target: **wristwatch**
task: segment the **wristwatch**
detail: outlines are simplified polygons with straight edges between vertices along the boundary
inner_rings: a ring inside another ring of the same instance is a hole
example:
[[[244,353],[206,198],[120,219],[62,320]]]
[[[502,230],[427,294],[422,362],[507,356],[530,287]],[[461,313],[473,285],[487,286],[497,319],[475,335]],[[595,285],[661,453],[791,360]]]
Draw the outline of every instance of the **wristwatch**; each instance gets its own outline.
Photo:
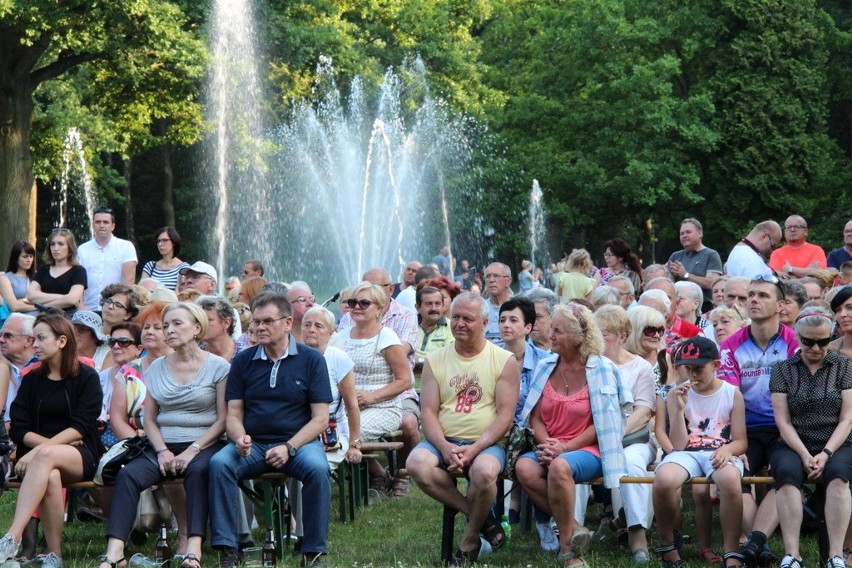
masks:
[[[288,455],[291,457],[295,457],[298,449],[294,446],[288,442],[285,442],[285,445],[288,449]]]
[[[199,443],[197,442],[193,442],[190,447],[195,450],[195,451],[200,452],[202,449]]]
[[[683,277],[685,281],[686,280],[689,280],[690,274],[687,272],[685,272]]]
[[[360,438],[354,441],[352,445],[355,448],[360,450],[362,445],[362,442]]]

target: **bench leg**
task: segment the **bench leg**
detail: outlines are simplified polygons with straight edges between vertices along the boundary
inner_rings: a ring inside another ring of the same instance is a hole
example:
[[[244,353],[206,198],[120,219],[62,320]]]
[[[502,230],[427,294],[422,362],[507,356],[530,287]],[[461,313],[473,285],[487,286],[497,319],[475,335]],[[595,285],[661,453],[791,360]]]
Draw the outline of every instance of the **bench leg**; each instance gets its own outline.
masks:
[[[827,528],[825,518],[826,485],[823,483],[816,484],[815,493],[818,508],[817,512],[818,514],[820,565],[825,565],[829,557],[829,545]]]
[[[454,548],[454,526],[457,510],[445,505],[443,508],[442,533],[441,540],[441,560],[442,564],[447,564],[451,562],[453,558]]]
[[[344,461],[339,464],[336,472],[338,477],[336,479],[338,487],[338,503],[339,521],[345,523],[347,520],[347,485],[346,480],[348,468],[348,462]]]

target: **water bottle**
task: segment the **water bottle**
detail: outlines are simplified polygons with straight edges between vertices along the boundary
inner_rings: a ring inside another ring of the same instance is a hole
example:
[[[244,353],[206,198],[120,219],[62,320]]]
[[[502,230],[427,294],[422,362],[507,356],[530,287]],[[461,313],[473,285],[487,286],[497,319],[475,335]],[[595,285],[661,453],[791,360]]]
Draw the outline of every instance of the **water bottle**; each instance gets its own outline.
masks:
[[[511,538],[511,534],[512,530],[509,520],[508,514],[503,514],[501,518],[501,525],[505,535],[506,544],[509,544]]]

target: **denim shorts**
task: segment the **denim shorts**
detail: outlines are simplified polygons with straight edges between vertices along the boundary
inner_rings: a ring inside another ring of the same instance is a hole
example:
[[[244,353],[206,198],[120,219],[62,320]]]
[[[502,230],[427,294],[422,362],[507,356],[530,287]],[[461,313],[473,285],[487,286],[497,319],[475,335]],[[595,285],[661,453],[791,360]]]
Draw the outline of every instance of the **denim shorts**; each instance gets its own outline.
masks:
[[[569,465],[571,469],[573,478],[575,482],[583,482],[601,477],[603,473],[601,458],[590,452],[585,450],[576,450],[560,454],[557,459],[564,459]],[[518,459],[531,459],[541,463],[534,450],[521,455]]]
[[[492,456],[499,462],[501,470],[505,465],[505,460],[506,456],[504,447],[500,443],[495,443],[481,451],[479,455],[488,455]],[[426,440],[422,440],[414,449],[423,449],[427,450],[437,457],[441,468],[446,469],[447,465],[440,450]],[[471,445],[475,442],[459,439],[447,438],[446,440],[452,444],[459,446]]]

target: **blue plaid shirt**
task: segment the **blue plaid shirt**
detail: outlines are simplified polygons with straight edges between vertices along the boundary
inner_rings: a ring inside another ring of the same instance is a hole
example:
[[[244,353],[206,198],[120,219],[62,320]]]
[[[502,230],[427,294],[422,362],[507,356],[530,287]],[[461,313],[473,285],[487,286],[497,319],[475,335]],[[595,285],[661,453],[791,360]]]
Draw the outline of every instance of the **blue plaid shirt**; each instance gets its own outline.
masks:
[[[591,410],[599,448],[601,454],[604,484],[608,488],[615,488],[619,486],[621,477],[627,475],[626,460],[623,452],[622,439],[624,434],[623,415],[623,407],[633,403],[633,395],[629,389],[625,389],[617,366],[606,357],[591,355],[586,364],[586,371],[591,403]],[[527,397],[520,415],[520,423],[529,427],[529,416],[540,399],[546,383],[556,366],[559,356],[555,354],[540,361],[534,373]]]
[[[520,418],[524,404],[529,392],[535,369],[540,361],[550,356],[550,352],[541,349],[537,347],[530,342],[526,342],[525,353],[523,362],[520,373],[520,394],[516,408],[515,417],[515,423],[521,424]]]

